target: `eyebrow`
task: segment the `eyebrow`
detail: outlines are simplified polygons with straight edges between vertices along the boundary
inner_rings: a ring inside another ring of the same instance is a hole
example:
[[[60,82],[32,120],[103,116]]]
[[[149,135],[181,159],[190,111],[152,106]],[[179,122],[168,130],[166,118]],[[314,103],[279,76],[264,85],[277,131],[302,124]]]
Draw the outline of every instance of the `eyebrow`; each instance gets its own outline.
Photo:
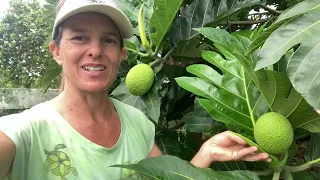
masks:
[[[70,28],[70,31],[73,33],[84,33],[89,32],[87,30],[79,28]],[[105,32],[102,33],[108,35],[109,35],[117,37],[121,36],[117,33],[105,31]]]

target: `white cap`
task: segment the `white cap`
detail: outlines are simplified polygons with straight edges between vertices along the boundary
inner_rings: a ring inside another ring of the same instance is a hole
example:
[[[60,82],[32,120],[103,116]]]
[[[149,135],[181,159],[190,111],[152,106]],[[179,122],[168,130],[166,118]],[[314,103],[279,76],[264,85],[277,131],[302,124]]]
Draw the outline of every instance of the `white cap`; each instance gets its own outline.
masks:
[[[122,38],[130,38],[133,34],[133,28],[131,23],[126,15],[117,7],[115,2],[112,0],[98,0],[98,2],[93,2],[89,0],[66,0],[60,10],[56,16],[55,22],[54,24],[52,36],[56,33],[56,27],[62,22],[68,18],[74,15],[85,12],[95,12],[103,14],[107,16],[112,19],[117,26],[120,32]]]

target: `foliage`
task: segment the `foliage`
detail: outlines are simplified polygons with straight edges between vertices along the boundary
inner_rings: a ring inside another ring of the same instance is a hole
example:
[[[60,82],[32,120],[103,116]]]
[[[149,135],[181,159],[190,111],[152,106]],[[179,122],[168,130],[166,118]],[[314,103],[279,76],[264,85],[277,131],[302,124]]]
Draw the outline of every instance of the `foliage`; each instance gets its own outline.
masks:
[[[36,0],[27,1],[17,0],[10,0],[10,8],[1,20],[0,31],[0,42],[1,46],[0,55],[0,66],[1,82],[1,87],[24,87],[31,88],[40,87],[40,77],[44,74],[44,70],[52,60],[51,54],[46,46],[42,46],[50,31],[50,24],[46,22],[42,15],[43,13],[43,9]],[[54,84],[58,84],[56,80]]]
[[[259,54],[259,60],[258,58],[256,69],[260,69],[276,63],[286,52],[294,47],[294,53],[288,62],[286,71],[294,88],[316,109],[320,109],[320,101],[316,98],[320,89],[319,85],[320,81],[318,77],[319,73],[319,67],[318,60],[320,48],[320,33],[318,29],[320,28],[320,5],[318,0],[308,0],[289,10],[286,14],[288,14],[286,23],[282,25],[273,32],[264,44]]]

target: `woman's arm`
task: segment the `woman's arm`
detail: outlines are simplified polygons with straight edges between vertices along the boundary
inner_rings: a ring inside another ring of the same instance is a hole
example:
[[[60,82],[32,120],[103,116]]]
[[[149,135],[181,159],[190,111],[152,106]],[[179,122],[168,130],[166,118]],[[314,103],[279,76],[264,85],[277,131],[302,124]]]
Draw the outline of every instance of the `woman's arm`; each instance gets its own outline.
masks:
[[[15,153],[15,145],[13,141],[7,136],[2,132],[0,130],[0,145],[1,143],[0,150],[0,178],[1,180],[5,178],[7,176],[10,169],[12,165],[13,160]]]
[[[158,148],[156,144],[154,144],[152,149],[151,152],[150,152],[148,157],[154,157],[162,155],[162,153],[159,148]]]

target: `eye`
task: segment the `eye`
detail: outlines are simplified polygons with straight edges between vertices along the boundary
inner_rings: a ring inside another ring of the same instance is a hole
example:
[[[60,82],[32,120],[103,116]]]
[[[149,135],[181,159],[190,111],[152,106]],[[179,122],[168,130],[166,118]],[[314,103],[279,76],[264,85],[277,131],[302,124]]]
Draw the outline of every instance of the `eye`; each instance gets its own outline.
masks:
[[[85,37],[81,36],[76,36],[74,37],[70,40],[77,41],[84,41],[85,39]]]
[[[105,43],[110,44],[115,44],[118,42],[112,38],[106,38],[105,41]]]

